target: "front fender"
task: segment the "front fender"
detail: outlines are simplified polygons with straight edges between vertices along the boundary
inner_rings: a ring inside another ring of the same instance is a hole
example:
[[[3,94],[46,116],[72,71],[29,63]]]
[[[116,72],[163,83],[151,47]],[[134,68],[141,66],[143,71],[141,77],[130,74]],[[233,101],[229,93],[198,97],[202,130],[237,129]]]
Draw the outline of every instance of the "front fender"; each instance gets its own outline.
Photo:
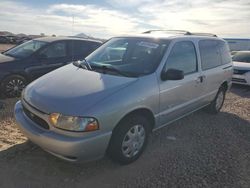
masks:
[[[122,89],[114,94],[103,101],[97,104],[87,111],[87,116],[96,117],[100,123],[100,128],[106,132],[112,130],[120,121],[124,117],[131,112],[138,109],[147,109],[152,112],[155,118],[159,112],[159,90],[158,86],[157,81],[154,74],[147,77],[141,78],[136,82]]]

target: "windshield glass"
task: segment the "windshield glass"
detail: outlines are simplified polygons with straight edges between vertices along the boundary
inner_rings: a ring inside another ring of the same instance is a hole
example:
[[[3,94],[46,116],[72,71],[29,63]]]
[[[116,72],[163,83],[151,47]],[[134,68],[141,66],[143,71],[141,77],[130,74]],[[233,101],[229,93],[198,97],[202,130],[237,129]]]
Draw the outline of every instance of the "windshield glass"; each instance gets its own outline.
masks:
[[[232,57],[233,61],[241,62],[250,63],[250,52],[236,52],[234,56]]]
[[[109,73],[107,67],[115,69],[121,73],[133,76],[138,76],[142,75],[149,74],[155,71],[161,60],[167,48],[170,41],[168,40],[151,39],[145,38],[133,38],[127,37],[129,38],[114,38],[110,40],[103,45],[98,49],[86,58],[87,61],[93,68],[98,67],[106,67],[106,72]]]
[[[7,55],[18,58],[24,58],[29,56],[38,50],[46,44],[47,44],[47,42],[35,40],[32,40],[17,46],[11,49],[4,53],[6,55]]]

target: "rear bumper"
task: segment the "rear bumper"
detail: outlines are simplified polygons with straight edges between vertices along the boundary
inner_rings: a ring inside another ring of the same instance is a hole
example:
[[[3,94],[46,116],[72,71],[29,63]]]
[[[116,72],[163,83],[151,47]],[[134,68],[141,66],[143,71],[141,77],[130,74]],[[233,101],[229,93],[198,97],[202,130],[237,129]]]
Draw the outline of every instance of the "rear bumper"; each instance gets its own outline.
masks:
[[[97,135],[93,137],[83,138],[85,137],[73,137],[59,134],[50,130],[43,129],[37,125],[32,121],[24,114],[22,106],[20,100],[15,106],[15,117],[19,128],[23,133],[26,136],[33,142],[38,145],[45,150],[54,155],[65,160],[73,162],[77,161],[89,161],[98,159],[104,156],[111,136],[111,132],[106,133]]]

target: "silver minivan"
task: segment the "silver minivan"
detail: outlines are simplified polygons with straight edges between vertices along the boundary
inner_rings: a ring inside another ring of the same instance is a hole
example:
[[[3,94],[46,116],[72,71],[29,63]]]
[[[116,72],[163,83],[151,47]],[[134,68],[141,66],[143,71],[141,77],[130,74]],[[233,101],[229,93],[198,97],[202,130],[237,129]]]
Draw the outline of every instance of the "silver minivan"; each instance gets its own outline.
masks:
[[[116,37],[112,38],[83,60],[72,63],[49,73],[28,85],[22,94],[21,101],[16,102],[15,115],[20,130],[33,142],[50,153],[60,158],[70,161],[89,161],[103,157],[106,153],[114,160],[122,164],[127,164],[136,160],[144,150],[151,132],[204,107],[213,113],[218,113],[222,107],[226,91],[231,87],[232,69],[232,64],[228,46],[224,40],[212,35],[198,34],[182,31],[149,31],[139,35]]]

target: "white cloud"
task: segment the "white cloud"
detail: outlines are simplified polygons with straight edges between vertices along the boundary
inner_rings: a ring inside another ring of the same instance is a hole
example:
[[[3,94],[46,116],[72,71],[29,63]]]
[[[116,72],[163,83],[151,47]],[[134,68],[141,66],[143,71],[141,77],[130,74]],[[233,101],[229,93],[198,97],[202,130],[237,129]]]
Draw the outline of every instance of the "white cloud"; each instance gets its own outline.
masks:
[[[41,33],[63,35],[73,35],[82,32],[95,36],[100,37],[107,37],[115,35],[124,33],[125,34],[134,31],[140,27],[137,22],[137,20],[130,16],[115,10],[111,10],[106,8],[99,7],[94,5],[80,5],[58,4],[53,5],[49,6],[46,10],[24,6],[23,4],[11,2],[0,2],[0,30],[8,30],[17,33],[22,32],[32,34],[39,34]]]
[[[149,0],[108,0],[108,2],[111,6],[118,7],[137,7],[142,5],[146,3],[152,3],[157,1]]]
[[[113,10],[92,5],[73,5],[63,4],[59,4],[57,5],[52,5],[48,10],[49,13],[53,13],[62,12],[67,14],[65,15],[69,15],[74,16],[74,23],[75,27],[79,29],[82,27],[82,28],[87,27],[93,27],[97,30],[94,32],[104,32],[109,34],[110,35],[114,35],[120,33],[128,33],[134,30],[139,26],[136,19],[126,14]]]
[[[194,31],[205,32],[212,32],[221,35],[250,36],[250,26],[248,21],[250,18],[250,4],[247,4],[246,1],[216,1],[216,0],[208,2],[204,0],[194,1],[175,1],[165,1],[161,3],[147,4],[139,8],[139,10],[142,14],[146,14],[150,15],[149,24],[154,24],[162,28],[173,29],[182,29]]]
[[[195,1],[185,0],[106,0],[112,7],[102,7],[99,5],[91,5],[83,4],[79,5],[69,4],[53,4],[43,8],[35,8],[28,5],[12,1],[0,1],[0,30],[8,30],[17,33],[22,32],[32,34],[37,34],[41,33],[63,35],[70,35],[82,32],[99,37],[109,37],[115,35],[131,33],[138,33],[144,30],[153,28],[172,29],[182,29],[201,32],[212,32],[221,35],[232,35],[241,37],[250,36],[250,26],[248,22],[250,19],[250,3],[246,0],[212,0],[208,2],[205,0],[197,0]]]

